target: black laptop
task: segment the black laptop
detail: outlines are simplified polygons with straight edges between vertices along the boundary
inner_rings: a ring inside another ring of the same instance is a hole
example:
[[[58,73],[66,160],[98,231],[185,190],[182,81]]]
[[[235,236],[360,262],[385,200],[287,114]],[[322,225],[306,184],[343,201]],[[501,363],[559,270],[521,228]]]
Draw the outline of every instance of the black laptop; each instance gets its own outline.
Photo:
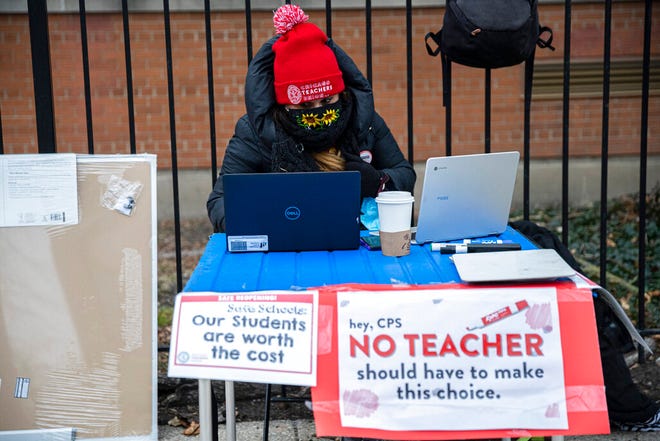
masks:
[[[254,173],[223,175],[225,214],[225,230],[227,241],[227,250],[231,252],[298,251],[328,251],[358,248],[360,232],[360,174],[356,171],[333,172]]]

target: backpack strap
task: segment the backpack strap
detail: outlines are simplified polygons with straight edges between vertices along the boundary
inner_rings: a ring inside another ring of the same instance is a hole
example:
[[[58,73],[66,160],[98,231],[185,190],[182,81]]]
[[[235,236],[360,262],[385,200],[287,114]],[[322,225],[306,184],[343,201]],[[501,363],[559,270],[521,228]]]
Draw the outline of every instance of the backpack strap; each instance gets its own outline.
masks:
[[[543,48],[548,48],[553,51],[556,49],[552,45],[553,37],[553,33],[552,29],[546,26],[539,26],[539,35],[536,43],[538,47]],[[549,35],[545,38],[543,38],[544,33]]]
[[[449,58],[445,53],[441,53],[442,78],[443,88],[443,107],[446,107],[450,106],[451,94],[451,62]]]
[[[446,54],[441,51],[442,29],[434,33],[432,32],[428,32],[425,37],[425,43],[428,54],[432,56],[436,56],[440,55],[442,70],[443,94],[443,107],[449,107],[451,98],[450,94],[451,88],[450,61]],[[435,45],[434,49],[429,42],[430,39]]]
[[[451,60],[444,52],[441,57],[442,65],[442,71],[443,79],[442,77],[443,89],[443,107],[445,107],[445,146],[446,156],[451,156],[452,144],[451,140],[452,138],[452,126],[451,122],[452,118],[452,104],[451,100],[452,78]]]
[[[440,30],[435,33],[431,32],[428,32],[425,37],[425,42],[427,51],[429,55],[433,56],[437,56],[440,52],[440,47],[442,30]],[[429,39],[433,40],[437,48],[432,49],[429,43]]]
[[[524,91],[525,111],[526,116],[530,110],[531,102],[531,97],[533,81],[534,62],[535,56],[535,52],[534,50],[527,60],[525,60],[525,72]]]

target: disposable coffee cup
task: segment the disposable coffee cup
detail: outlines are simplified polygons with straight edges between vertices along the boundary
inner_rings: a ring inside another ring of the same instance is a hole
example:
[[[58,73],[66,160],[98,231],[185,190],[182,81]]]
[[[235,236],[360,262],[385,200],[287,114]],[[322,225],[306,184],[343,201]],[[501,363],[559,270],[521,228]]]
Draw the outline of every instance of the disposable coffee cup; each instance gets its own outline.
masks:
[[[410,192],[400,191],[387,191],[379,193],[375,200],[378,207],[379,223],[380,227],[379,230],[382,254],[388,256],[404,256],[410,254],[411,230],[411,224],[412,210],[414,199]]]

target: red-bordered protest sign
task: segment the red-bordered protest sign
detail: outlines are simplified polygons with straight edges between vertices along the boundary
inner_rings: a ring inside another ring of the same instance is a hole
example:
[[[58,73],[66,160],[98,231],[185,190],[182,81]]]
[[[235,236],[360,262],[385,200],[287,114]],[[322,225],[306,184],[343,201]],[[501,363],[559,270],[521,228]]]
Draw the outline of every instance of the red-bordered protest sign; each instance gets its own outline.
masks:
[[[453,284],[430,286],[345,285],[322,288],[319,293],[318,382],[311,392],[317,436],[349,436],[396,440],[427,440],[609,433],[609,429],[591,291],[568,283],[503,286],[469,286]]]

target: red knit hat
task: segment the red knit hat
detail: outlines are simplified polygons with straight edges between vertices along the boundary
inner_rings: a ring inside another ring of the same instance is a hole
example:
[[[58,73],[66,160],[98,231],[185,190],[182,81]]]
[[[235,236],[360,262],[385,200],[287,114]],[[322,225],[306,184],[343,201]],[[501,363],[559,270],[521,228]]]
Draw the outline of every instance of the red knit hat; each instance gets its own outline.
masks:
[[[307,22],[309,18],[298,5],[285,4],[275,11],[273,22],[277,33],[282,35],[273,43],[273,50],[275,54],[274,67],[274,84],[276,100],[279,104],[298,104],[309,101],[321,99],[340,93],[345,88],[341,72],[334,53],[330,47],[326,45],[328,39],[324,32],[315,25]]]

